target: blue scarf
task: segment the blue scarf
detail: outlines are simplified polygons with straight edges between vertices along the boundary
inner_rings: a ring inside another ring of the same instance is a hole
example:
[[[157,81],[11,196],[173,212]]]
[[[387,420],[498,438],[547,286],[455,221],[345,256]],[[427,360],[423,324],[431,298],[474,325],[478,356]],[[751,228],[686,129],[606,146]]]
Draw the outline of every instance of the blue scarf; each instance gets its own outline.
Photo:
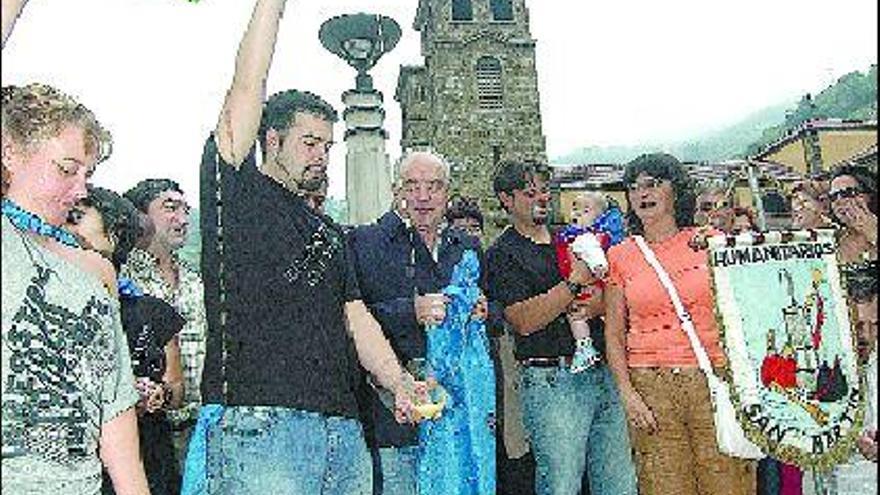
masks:
[[[38,215],[24,209],[8,198],[2,199],[2,212],[10,221],[14,226],[20,230],[35,233],[39,235],[52,238],[62,244],[79,249],[80,245],[77,239],[72,233],[61,227],[49,224]]]
[[[481,293],[478,286],[480,268],[475,251],[467,250],[454,269],[451,284],[442,292],[450,298],[444,323],[427,333],[427,362],[434,376],[448,394],[446,405],[439,419],[422,422],[419,426],[420,455],[418,481],[419,495],[473,495],[494,494],[496,490],[495,441],[495,382],[493,365],[488,354],[488,341],[484,322],[471,320],[470,315]]]

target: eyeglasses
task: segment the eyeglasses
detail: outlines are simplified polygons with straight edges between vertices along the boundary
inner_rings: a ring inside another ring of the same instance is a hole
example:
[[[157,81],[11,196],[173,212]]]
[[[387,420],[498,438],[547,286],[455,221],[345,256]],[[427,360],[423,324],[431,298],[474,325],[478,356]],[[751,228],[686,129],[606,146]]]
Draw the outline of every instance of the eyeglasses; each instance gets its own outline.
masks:
[[[728,201],[721,201],[716,203],[707,201],[699,204],[699,211],[707,213],[716,210],[725,209],[730,207],[731,203]]]
[[[852,198],[862,194],[861,188],[857,187],[848,187],[833,191],[828,194],[829,201],[833,202],[842,198]]]
[[[631,183],[632,184],[627,185],[627,189],[632,192],[644,189],[654,189],[659,187],[668,181],[664,179],[650,177],[645,179]]]
[[[426,189],[429,194],[436,194],[446,189],[447,183],[441,180],[432,180],[430,181],[405,181],[403,184],[403,188],[406,193],[410,193],[420,192]]]

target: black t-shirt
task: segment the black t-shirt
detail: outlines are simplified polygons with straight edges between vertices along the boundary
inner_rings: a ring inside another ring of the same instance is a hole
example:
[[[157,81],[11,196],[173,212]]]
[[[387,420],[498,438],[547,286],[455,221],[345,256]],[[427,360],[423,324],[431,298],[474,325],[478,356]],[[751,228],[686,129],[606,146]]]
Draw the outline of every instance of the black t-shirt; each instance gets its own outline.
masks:
[[[345,232],[328,217],[315,212],[298,196],[256,169],[254,148],[239,170],[222,162],[212,136],[206,144],[202,164],[201,189],[202,267],[208,325],[207,346],[203,382],[203,395],[206,403],[279,406],[337,416],[357,418],[355,392],[357,357],[346,327],[344,304],[360,298]],[[225,325],[221,325],[221,311],[226,313]]]
[[[161,382],[165,372],[166,365],[165,346],[183,327],[186,321],[172,306],[163,300],[149,295],[145,295],[138,297],[120,296],[120,308],[122,325],[127,337],[134,375],[138,377],[148,377],[156,382]]]
[[[505,230],[488,250],[487,255],[488,286],[486,291],[490,299],[499,302],[504,308],[547,292],[563,280],[558,269],[555,250],[552,244],[537,244],[523,236],[512,227]],[[526,336],[515,334],[516,348],[515,352],[516,358],[571,356],[574,351],[574,342],[565,313],[562,313],[543,329]],[[595,318],[590,321],[591,333],[594,339],[601,338],[601,319]],[[595,343],[598,350],[602,351],[603,346],[601,341]]]

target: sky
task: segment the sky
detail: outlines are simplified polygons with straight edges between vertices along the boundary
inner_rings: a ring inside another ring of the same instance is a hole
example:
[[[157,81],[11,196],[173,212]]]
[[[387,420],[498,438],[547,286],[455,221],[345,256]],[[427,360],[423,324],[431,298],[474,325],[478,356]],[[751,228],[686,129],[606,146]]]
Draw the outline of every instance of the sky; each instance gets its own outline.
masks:
[[[535,39],[541,110],[549,157],[560,156],[582,146],[655,143],[692,138],[728,125],[764,107],[820,90],[848,72],[865,70],[877,60],[877,0],[751,0],[725,1],[685,0],[618,0],[612,1],[528,0],[532,34]],[[236,51],[255,0],[57,0],[30,0],[3,51],[2,84],[47,82],[81,99],[114,134],[114,155],[97,169],[94,183],[123,191],[145,177],[167,177],[177,180],[195,200],[198,189],[198,165],[205,137],[214,128],[224,94],[232,79]],[[293,87],[314,91],[342,110],[341,94],[354,86],[355,71],[320,45],[317,34],[322,22],[339,14],[365,12],[391,16],[401,25],[403,36],[395,49],[383,57],[372,71],[375,87],[384,93],[388,154],[393,161],[400,153],[400,109],[393,97],[400,65],[422,64],[418,34],[412,26],[418,0],[288,0],[267,84],[269,93]],[[340,142],[331,153],[330,196],[344,197],[345,144]],[[345,129],[340,122],[335,130],[339,142]]]

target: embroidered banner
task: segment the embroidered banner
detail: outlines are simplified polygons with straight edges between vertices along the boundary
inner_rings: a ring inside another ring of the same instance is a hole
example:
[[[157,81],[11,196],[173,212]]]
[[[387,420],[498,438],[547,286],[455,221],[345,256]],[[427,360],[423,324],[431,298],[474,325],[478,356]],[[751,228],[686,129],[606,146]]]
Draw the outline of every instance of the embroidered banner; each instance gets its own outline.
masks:
[[[849,457],[863,419],[864,404],[851,321],[837,262],[837,247],[832,231],[804,231],[789,233],[747,234],[734,237],[717,236],[708,240],[718,322],[729,363],[725,375],[738,416],[748,437],[773,457],[803,467],[825,469]]]

